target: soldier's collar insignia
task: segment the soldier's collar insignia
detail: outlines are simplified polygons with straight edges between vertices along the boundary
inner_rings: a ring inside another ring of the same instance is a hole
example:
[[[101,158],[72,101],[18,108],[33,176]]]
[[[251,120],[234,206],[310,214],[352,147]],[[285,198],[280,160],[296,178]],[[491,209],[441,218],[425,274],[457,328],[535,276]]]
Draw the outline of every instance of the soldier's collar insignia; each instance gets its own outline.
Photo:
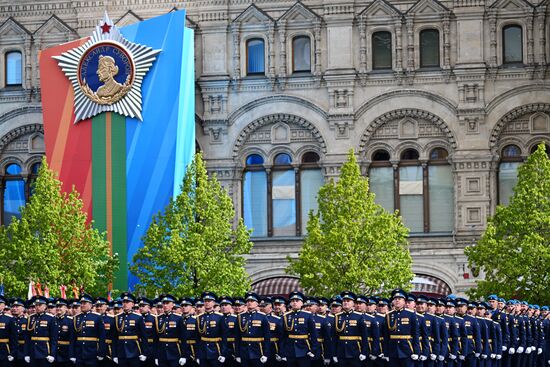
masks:
[[[64,73],[71,82],[75,93],[74,102],[75,123],[94,116],[100,113],[112,111],[121,115],[142,120],[142,102],[141,87],[143,79],[153,64],[161,50],[155,50],[150,47],[134,43],[124,38],[119,30],[105,12],[103,20],[97,25],[90,39],[82,45],[54,57]]]

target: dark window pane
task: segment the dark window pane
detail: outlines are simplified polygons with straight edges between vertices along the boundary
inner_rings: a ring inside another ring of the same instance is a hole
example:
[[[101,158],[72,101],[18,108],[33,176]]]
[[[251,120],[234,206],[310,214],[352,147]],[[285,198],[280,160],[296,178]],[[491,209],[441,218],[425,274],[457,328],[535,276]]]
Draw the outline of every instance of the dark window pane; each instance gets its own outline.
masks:
[[[246,163],[247,167],[249,165],[259,165],[264,163],[264,158],[257,154],[252,154],[247,157]]]
[[[292,161],[291,157],[287,154],[281,153],[283,154],[279,154],[275,157],[274,162],[275,165],[288,165],[292,163]]]
[[[505,158],[516,158],[521,156],[521,152],[520,148],[515,145],[507,145],[502,151],[502,157]]]
[[[432,29],[420,31],[420,67],[437,67],[440,65],[439,46],[439,31]]]
[[[262,237],[267,236],[267,177],[265,171],[248,171],[250,172],[245,172],[243,186],[243,215],[245,225],[253,231],[251,236],[258,237]]]
[[[10,52],[6,54],[6,85],[22,85],[22,57],[20,52]]]
[[[293,39],[293,59],[294,71],[298,72],[303,71],[311,71],[311,52],[310,41],[309,37],[300,36]]]
[[[21,173],[22,171],[21,167],[19,165],[15,164],[11,164],[6,167],[6,174],[11,175],[17,175]]]
[[[430,154],[430,159],[433,160],[442,160],[447,158],[448,157],[448,153],[445,149],[441,148],[436,148],[432,150]]]
[[[407,149],[402,153],[401,158],[403,160],[416,160],[419,158],[419,154],[416,150],[412,149]]]
[[[20,208],[25,205],[24,180],[10,180],[5,182],[4,201],[4,225],[11,223],[13,217],[20,218]]]
[[[34,164],[33,164],[31,168],[31,172],[32,174],[37,175],[39,171],[41,164],[42,163],[36,163]]]
[[[273,218],[273,236],[296,236],[296,217],[295,174],[294,170],[287,170],[283,171],[273,171],[272,196]]]
[[[377,32],[372,35],[373,64],[373,69],[392,69],[392,49],[391,32]]]
[[[522,27],[514,25],[512,26],[508,26],[503,28],[503,63],[519,63],[523,62],[522,47]]]
[[[531,154],[537,151],[538,147],[539,144],[534,145],[531,149],[530,152],[530,154]],[[548,156],[550,153],[550,146],[546,144],[545,145],[545,151],[547,154]]]
[[[320,159],[319,155],[317,153],[313,152],[306,152],[302,157],[302,163],[317,163]]]
[[[260,39],[252,39],[247,42],[247,74],[263,74],[265,65],[264,45],[264,41]]]
[[[390,155],[387,151],[383,150],[377,150],[377,151],[373,153],[372,160],[375,161],[389,161],[390,159]]]

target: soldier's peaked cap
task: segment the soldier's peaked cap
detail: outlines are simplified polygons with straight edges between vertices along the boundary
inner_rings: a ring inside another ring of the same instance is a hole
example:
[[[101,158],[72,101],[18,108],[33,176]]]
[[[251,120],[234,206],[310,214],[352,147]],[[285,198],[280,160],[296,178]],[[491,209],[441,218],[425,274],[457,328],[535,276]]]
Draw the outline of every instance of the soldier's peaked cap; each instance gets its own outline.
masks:
[[[401,289],[394,289],[391,293],[391,297],[392,299],[397,298],[402,298],[406,299],[407,297],[407,292]]]
[[[214,292],[206,291],[201,294],[201,299],[204,301],[210,300],[211,301],[216,301],[217,299],[217,297],[215,293]]]
[[[303,293],[298,291],[292,291],[289,296],[289,300],[299,300],[304,301],[305,299],[305,297]]]

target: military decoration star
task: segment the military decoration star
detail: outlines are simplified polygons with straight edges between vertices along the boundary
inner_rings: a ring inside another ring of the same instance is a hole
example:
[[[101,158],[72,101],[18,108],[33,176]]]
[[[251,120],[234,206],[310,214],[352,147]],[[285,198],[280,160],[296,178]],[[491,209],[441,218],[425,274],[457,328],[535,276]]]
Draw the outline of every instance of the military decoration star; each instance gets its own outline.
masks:
[[[121,115],[142,120],[142,100],[141,87],[144,77],[152,66],[161,50],[155,50],[150,47],[134,43],[124,38],[120,31],[109,18],[106,13],[104,18],[96,27],[90,39],[84,44],[54,57],[64,73],[71,82],[75,93],[74,102],[75,123],[92,117],[103,112],[115,112]]]

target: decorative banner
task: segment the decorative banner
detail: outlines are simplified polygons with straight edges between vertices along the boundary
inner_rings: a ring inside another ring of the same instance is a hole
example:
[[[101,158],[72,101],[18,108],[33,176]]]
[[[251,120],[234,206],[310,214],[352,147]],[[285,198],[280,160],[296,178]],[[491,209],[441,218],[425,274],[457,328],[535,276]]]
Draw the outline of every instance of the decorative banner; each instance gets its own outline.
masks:
[[[122,290],[133,287],[137,280],[128,273],[128,266],[137,250],[154,214],[164,209],[170,199],[179,193],[185,169],[192,159],[195,147],[194,102],[194,58],[193,31],[185,27],[185,11],[177,11],[118,29],[106,15],[96,28],[92,37],[75,41],[45,50],[40,54],[40,67],[46,149],[49,165],[59,173],[65,191],[70,191],[73,186],[81,193],[85,210],[94,221],[94,227],[106,232],[114,253],[118,253],[121,261],[113,287]]]

